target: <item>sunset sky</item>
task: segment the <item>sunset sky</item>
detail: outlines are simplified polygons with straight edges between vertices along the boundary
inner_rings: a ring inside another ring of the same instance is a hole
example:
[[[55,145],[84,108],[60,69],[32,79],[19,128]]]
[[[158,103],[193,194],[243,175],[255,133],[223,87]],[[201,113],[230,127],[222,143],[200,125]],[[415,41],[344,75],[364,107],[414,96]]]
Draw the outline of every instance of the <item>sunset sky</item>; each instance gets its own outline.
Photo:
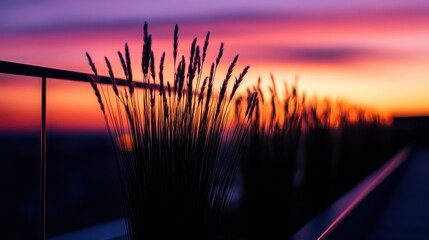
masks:
[[[177,22],[180,28],[179,39],[180,54],[187,56],[192,38],[197,36],[201,45],[207,30],[211,32],[209,61],[213,61],[221,42],[225,42],[225,53],[219,77],[235,55],[240,54],[238,69],[251,65],[245,84],[254,84],[259,76],[268,83],[271,72],[281,86],[284,79],[291,84],[297,74],[299,78],[299,89],[310,95],[327,96],[333,99],[341,98],[390,116],[401,115],[429,115],[429,0],[378,0],[344,1],[336,0],[314,1],[282,1],[278,0],[258,1],[249,0],[227,1],[167,0],[130,1],[36,0],[3,0],[0,4],[0,60],[85,72],[90,72],[84,54],[89,51],[101,72],[106,75],[103,57],[108,56],[120,73],[116,54],[117,50],[122,50],[126,41],[130,46],[134,71],[138,80],[142,43],[142,29],[144,21],[149,21],[149,30],[153,36],[155,53],[158,62],[162,51],[167,52],[166,66],[172,66],[172,39],[174,26]],[[102,124],[102,119],[89,84],[50,80],[48,84],[48,126],[52,129],[98,129]],[[39,123],[40,103],[39,80],[0,74],[0,131],[9,128],[25,130],[34,129]]]

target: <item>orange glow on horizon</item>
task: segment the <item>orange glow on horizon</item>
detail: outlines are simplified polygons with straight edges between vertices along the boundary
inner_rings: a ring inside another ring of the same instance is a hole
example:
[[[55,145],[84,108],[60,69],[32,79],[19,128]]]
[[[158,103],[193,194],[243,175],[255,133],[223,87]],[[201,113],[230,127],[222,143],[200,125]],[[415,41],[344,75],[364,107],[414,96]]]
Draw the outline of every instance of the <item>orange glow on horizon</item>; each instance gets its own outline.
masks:
[[[40,103],[41,105],[39,87],[41,81],[33,78],[23,77],[20,84],[13,83],[12,81],[1,84],[0,93],[0,131],[39,131],[41,120],[40,114],[41,110]],[[0,78],[6,77],[6,75],[1,74]]]
[[[238,53],[240,57],[234,74],[238,75],[245,65],[251,65],[250,70],[241,88],[242,93],[247,87],[256,83],[258,76],[262,78],[265,92],[270,84],[270,72],[274,75],[278,86],[283,86],[283,81],[292,84],[296,75],[299,76],[298,90],[305,93],[310,97],[315,95],[332,99],[346,99],[350,102],[379,112],[384,116],[411,115],[429,115],[429,96],[426,92],[429,87],[429,46],[429,16],[420,13],[380,15],[373,14],[326,16],[320,15],[290,18],[278,16],[253,19],[192,22],[179,23],[179,56],[184,55],[188,63],[189,48],[193,37],[198,36],[198,44],[202,45],[207,30],[212,32],[204,73],[208,74],[210,64],[216,57],[220,42],[225,42],[224,55],[215,86],[217,90],[234,55]],[[142,78],[141,70],[142,26],[131,26],[120,28],[88,29],[39,33],[7,34],[0,39],[0,50],[3,60],[83,72],[90,72],[84,53],[89,51],[101,75],[108,75],[103,58],[107,56],[111,61],[117,77],[124,78],[117,56],[117,50],[123,51],[124,43],[128,42],[131,51],[133,72],[136,81]],[[48,80],[48,128],[61,130],[105,130],[103,117],[89,84]],[[0,130],[37,128],[40,121],[40,92],[37,91],[38,81],[29,88],[27,79],[21,83],[17,79],[13,84],[11,80],[19,77],[2,74],[0,78]],[[166,51],[165,70],[166,81],[172,78],[172,41],[174,24],[159,23],[149,24],[149,30],[153,35],[156,69],[162,52]],[[18,94],[26,97],[17,99]]]
[[[118,135],[117,140],[118,146],[121,151],[131,151],[133,148],[133,139],[131,135],[129,134],[123,134],[119,136]]]

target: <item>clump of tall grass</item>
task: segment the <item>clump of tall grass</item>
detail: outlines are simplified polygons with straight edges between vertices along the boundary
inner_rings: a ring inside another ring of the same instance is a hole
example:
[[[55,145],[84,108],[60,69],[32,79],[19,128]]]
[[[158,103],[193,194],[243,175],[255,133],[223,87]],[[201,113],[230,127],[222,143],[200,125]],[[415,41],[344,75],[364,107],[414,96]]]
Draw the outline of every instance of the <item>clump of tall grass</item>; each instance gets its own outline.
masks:
[[[271,76],[271,83],[268,87],[270,96],[264,95],[261,85],[262,81],[259,77],[257,84],[247,89],[249,102],[251,92],[257,92],[260,100],[251,119],[252,120],[246,158],[243,165],[244,189],[243,205],[246,224],[253,237],[262,238],[286,239],[291,232],[291,220],[293,180],[296,166],[296,159],[301,132],[301,127],[303,119],[303,98],[298,95],[297,82],[291,85],[284,83],[284,92],[280,93],[273,76]],[[239,109],[243,101],[238,101],[235,106]]]
[[[247,226],[254,236],[267,237],[267,233],[276,238],[285,239],[301,224],[299,219],[292,219],[297,215],[301,219],[305,218],[303,212],[314,214],[327,206],[333,199],[335,192],[330,190],[342,184],[335,182],[335,175],[344,170],[339,168],[349,159],[339,159],[343,153],[341,148],[342,140],[342,134],[348,126],[359,125],[361,130],[361,134],[368,130],[369,126],[383,124],[377,114],[341,101],[334,102],[327,98],[321,99],[317,97],[308,98],[305,93],[298,93],[298,79],[292,84],[283,81],[283,90],[279,92],[279,88],[272,74],[266,93],[262,89],[262,78],[258,79],[257,83],[248,89],[248,100],[251,92],[257,92],[260,100],[252,117],[247,158],[245,162],[243,171],[244,183],[244,210]],[[240,109],[245,97],[241,97],[236,103],[236,109]],[[307,206],[304,212],[302,206]],[[353,136],[358,138],[358,133]]]
[[[130,52],[126,43],[124,53],[118,52],[119,59],[129,86],[123,88],[118,86],[109,59],[105,59],[111,82],[111,90],[97,84],[99,77],[96,67],[89,54],[86,54],[94,75],[91,79],[91,83],[103,114],[112,140],[115,146],[122,180],[125,186],[124,195],[130,239],[214,239],[219,233],[221,217],[228,203],[234,177],[237,170],[239,157],[250,120],[257,103],[257,93],[252,94],[254,101],[247,106],[244,118],[232,122],[230,118],[230,104],[250,67],[246,66],[236,78],[231,91],[227,90],[238,59],[238,54],[232,61],[222,82],[218,96],[215,92],[214,83],[225,45],[221,43],[217,57],[211,65],[208,75],[204,70],[210,35],[208,32],[201,48],[197,43],[197,37],[192,41],[189,59],[178,55],[178,25],[174,29],[173,48],[174,75],[172,79],[164,79],[164,63],[166,56],[165,51],[157,63],[152,48],[152,37],[145,22],[144,27],[142,61],[143,82],[148,88],[142,90],[136,89],[131,66]]]
[[[397,151],[394,146],[389,144],[389,130],[385,119],[376,112],[349,102],[343,99],[334,101],[328,98],[313,97],[306,99],[303,126],[303,149],[300,172],[303,176],[300,182],[300,197],[307,207],[308,212],[315,214],[323,210],[346,191],[363,179],[368,174],[373,171],[390,157],[386,147]]]

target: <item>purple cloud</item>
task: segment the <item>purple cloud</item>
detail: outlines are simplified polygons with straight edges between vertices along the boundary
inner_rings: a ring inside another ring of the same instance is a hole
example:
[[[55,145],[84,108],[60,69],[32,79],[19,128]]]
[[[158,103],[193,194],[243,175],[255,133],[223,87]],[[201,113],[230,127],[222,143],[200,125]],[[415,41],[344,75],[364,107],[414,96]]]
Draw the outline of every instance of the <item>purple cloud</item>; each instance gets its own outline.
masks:
[[[383,58],[390,58],[394,57],[392,53],[387,53],[375,50],[355,47],[300,47],[302,46],[296,47],[291,46],[287,47],[259,47],[253,49],[260,49],[254,54],[249,55],[250,58],[254,58],[260,60],[269,60],[306,63],[314,63],[331,64],[342,63],[365,60],[365,61]]]

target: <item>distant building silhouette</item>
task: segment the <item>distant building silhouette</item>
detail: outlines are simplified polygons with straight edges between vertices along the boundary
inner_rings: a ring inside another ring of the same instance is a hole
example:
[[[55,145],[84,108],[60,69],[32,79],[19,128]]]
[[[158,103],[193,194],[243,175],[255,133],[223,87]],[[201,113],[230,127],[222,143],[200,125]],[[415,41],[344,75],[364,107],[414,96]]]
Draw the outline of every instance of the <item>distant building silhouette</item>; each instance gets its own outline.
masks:
[[[393,121],[393,125],[396,129],[402,133],[404,133],[414,141],[415,143],[429,145],[429,116],[408,116],[406,117],[394,117]]]

